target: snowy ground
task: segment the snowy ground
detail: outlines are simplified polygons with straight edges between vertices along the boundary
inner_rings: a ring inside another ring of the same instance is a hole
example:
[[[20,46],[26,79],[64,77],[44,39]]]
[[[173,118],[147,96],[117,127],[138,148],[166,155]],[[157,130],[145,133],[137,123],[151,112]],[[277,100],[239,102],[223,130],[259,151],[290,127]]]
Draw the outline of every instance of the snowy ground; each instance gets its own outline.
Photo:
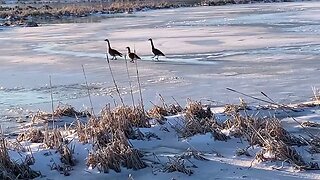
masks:
[[[49,75],[52,75],[54,102],[62,101],[80,108],[89,106],[81,65],[84,64],[93,97],[94,107],[98,109],[107,103],[114,102],[109,95],[116,96],[109,71],[105,59],[106,44],[104,39],[109,38],[113,47],[125,53],[125,47],[129,46],[137,52],[142,58],[138,65],[142,84],[143,94],[147,106],[151,106],[150,101],[157,102],[157,94],[162,94],[168,102],[173,95],[180,103],[184,104],[186,98],[207,100],[208,99],[223,103],[236,102],[238,95],[227,91],[225,87],[230,87],[252,95],[260,96],[259,92],[263,91],[273,97],[276,101],[289,103],[308,100],[312,96],[311,87],[319,87],[319,36],[319,23],[318,18],[320,2],[304,2],[302,3],[288,3],[237,5],[230,6],[185,8],[151,11],[132,14],[113,15],[99,23],[61,24],[47,25],[37,28],[12,28],[2,30],[0,34],[1,43],[0,48],[1,59],[0,66],[0,98],[0,107],[3,121],[9,121],[5,126],[15,120],[14,116],[39,109],[50,110],[50,100]],[[117,82],[126,101],[130,104],[129,85],[124,62],[121,58],[117,61],[112,61],[111,65]],[[150,36],[154,39],[155,45],[168,56],[157,63],[151,60],[151,47],[147,40]],[[136,98],[138,98],[135,65],[129,64],[129,70]]]
[[[55,150],[42,149],[42,144],[32,143],[22,143],[31,147],[35,160],[35,164],[31,166],[34,170],[41,171],[44,177],[38,179],[90,179],[126,179],[130,176],[137,180],[147,180],[152,178],[161,179],[174,179],[178,180],[187,179],[297,179],[319,179],[320,175],[319,171],[299,171],[287,163],[278,161],[259,162],[253,158],[262,147],[256,146],[248,148],[248,152],[252,157],[243,156],[237,156],[236,151],[240,149],[246,149],[249,145],[245,138],[232,138],[226,141],[218,141],[213,138],[210,133],[202,135],[198,134],[189,138],[180,138],[174,128],[183,126],[183,115],[167,117],[165,125],[156,125],[150,128],[144,128],[140,129],[142,133],[153,132],[160,138],[158,139],[152,138],[149,140],[129,140],[134,147],[142,151],[146,155],[142,158],[150,165],[146,168],[136,171],[122,167],[121,173],[116,173],[112,170],[107,174],[101,173],[96,169],[89,169],[85,164],[88,153],[91,149],[91,145],[79,143],[75,134],[69,134],[69,139],[72,140],[71,145],[75,145],[75,152],[74,156],[77,160],[77,163],[70,172],[70,176],[65,176],[54,170],[49,170],[53,163],[60,164],[60,154]],[[188,151],[187,149],[202,153],[208,161],[202,161],[192,158],[185,163],[187,169],[193,170],[193,175],[189,176],[179,172],[168,173],[162,172],[163,166],[168,161],[168,157],[172,157],[180,155]],[[319,106],[313,106],[315,107],[295,108],[295,112],[288,110],[289,114],[294,117],[301,123],[307,121],[319,123],[320,113]],[[304,130],[291,118],[282,118],[282,124],[289,132],[298,137],[298,135],[306,135]],[[249,115],[266,117],[274,115],[279,118],[289,116],[281,109],[276,109],[273,111],[257,110],[253,107],[250,108],[254,110],[248,110]],[[319,163],[319,154],[309,154],[307,145],[301,147],[295,147],[297,151],[306,161]],[[226,118],[222,108],[212,108],[216,118],[222,120]],[[319,127],[311,127],[307,130],[318,136],[319,134]],[[15,159],[24,159],[24,152],[21,156],[15,152],[11,152],[11,156]],[[152,163],[159,162],[159,164]]]

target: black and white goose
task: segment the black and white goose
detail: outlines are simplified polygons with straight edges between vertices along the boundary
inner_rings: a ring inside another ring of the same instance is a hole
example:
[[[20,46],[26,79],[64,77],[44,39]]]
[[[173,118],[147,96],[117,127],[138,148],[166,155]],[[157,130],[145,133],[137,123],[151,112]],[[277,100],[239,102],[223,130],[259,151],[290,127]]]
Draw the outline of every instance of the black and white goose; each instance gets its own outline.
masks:
[[[155,55],[151,58],[155,58],[155,56],[158,61],[159,56],[165,56],[164,53],[163,53],[158,49],[155,48],[153,42],[154,41],[150,38],[148,39],[151,43],[152,49],[152,53]]]
[[[141,59],[139,56],[134,53],[133,54],[130,50],[130,47],[126,47],[128,51],[128,55],[131,60],[130,62],[134,63],[134,60]]]
[[[111,60],[115,60],[118,58],[115,56],[119,56],[122,57],[122,53],[121,53],[118,51],[114,49],[112,49],[110,43],[108,39],[103,40],[106,41],[107,41],[108,45],[108,52],[112,58]]]

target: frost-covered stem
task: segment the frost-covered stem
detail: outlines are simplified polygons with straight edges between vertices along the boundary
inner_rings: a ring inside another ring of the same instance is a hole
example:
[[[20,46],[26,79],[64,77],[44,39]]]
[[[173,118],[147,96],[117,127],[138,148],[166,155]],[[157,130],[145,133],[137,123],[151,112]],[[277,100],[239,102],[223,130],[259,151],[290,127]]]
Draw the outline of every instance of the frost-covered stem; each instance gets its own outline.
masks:
[[[289,114],[286,110],[286,109],[283,108],[283,106],[277,103],[271,98],[263,92],[260,92],[261,94],[267,98],[273,103],[278,105],[286,115],[292,119],[303,128],[303,130],[309,134],[310,136],[311,137],[312,137],[319,140],[319,138],[318,137],[313,135],[306,127],[295,118]]]
[[[53,127],[53,129],[55,124],[54,123],[54,108],[53,97],[52,84],[52,80],[51,75],[49,75],[49,79],[50,91],[51,104],[52,112],[52,119]]]
[[[118,87],[114,77],[113,72],[111,68],[111,67],[108,55],[106,55],[106,57],[108,65],[111,75],[111,76],[113,80],[113,82],[119,97],[121,102],[123,106],[125,106],[124,102],[122,98]]]
[[[136,71],[138,84],[140,96],[140,102],[141,100],[140,104],[141,102],[141,107],[143,111],[143,115],[145,111],[144,110],[143,98],[142,93],[140,79],[139,74],[138,67],[137,63],[138,65],[138,61],[137,60],[135,61]]]
[[[125,54],[124,59],[125,57],[125,62],[126,66],[127,74],[129,82],[131,97],[133,105],[133,107],[135,107],[134,96],[133,95],[133,91],[132,87],[131,80],[128,68],[126,56]]]
[[[84,65],[82,65],[82,68],[84,77],[87,90],[89,100],[91,107],[91,112],[95,117],[94,108],[93,110],[93,105],[91,97],[89,88],[87,78],[84,67]]]

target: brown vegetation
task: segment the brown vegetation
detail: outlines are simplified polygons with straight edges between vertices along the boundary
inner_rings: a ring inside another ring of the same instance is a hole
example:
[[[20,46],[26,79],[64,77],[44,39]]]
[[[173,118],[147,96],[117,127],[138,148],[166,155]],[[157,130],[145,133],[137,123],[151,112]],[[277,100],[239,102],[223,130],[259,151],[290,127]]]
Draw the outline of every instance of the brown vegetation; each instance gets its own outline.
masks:
[[[198,5],[207,6],[217,6],[229,4],[243,4],[255,2],[271,2],[268,0],[183,0],[173,0],[175,1],[163,0],[158,1],[152,0],[131,0],[127,1],[115,1],[111,3],[105,2],[78,3],[50,4],[39,1],[37,5],[33,6],[32,3],[25,2],[26,5],[21,4],[17,6],[13,7],[4,7],[0,6],[0,18],[5,19],[4,23],[0,24],[0,25],[5,26],[17,25],[22,26],[33,27],[37,27],[39,22],[63,19],[69,17],[84,17],[89,16],[93,14],[109,14],[139,11],[151,9],[155,9],[174,8],[183,7],[200,6]]]
[[[16,161],[11,160],[9,156],[6,140],[2,137],[1,133],[0,142],[0,179],[8,180],[21,179],[32,179],[37,177],[40,176],[40,173],[32,170],[29,166],[33,164],[34,162],[34,158],[29,156],[20,164]]]

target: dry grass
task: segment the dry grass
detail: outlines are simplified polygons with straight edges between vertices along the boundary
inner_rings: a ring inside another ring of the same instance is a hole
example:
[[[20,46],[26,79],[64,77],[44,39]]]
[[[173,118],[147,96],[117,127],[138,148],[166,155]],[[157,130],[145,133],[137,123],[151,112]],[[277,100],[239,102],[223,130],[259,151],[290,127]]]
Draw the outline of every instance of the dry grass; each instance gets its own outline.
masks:
[[[157,120],[159,124],[164,124],[165,120],[165,117],[163,116],[168,116],[169,114],[169,112],[164,108],[166,107],[162,107],[160,106],[154,105],[153,108],[152,108],[147,112],[149,117],[153,118]]]
[[[263,146],[263,149],[259,152],[257,153],[256,158],[259,161],[271,161],[275,160],[292,163],[291,164],[296,168],[302,170],[315,169],[319,169],[318,165],[317,164],[309,163],[311,164],[306,163],[298,152],[292,147],[288,145],[281,141],[275,141],[267,140]],[[264,154],[268,154],[267,156]]]
[[[194,150],[188,149],[186,152],[181,155],[180,156],[181,159],[191,159],[192,157],[197,160],[205,161],[209,161],[208,159],[204,157],[204,156],[201,152]]]
[[[275,118],[256,118],[243,116],[239,113],[232,114],[230,119],[226,121],[223,125],[224,129],[232,129],[231,135],[238,137],[242,137],[242,136],[246,137],[250,145],[254,145],[258,144],[258,145],[262,146],[264,142],[262,141],[265,139],[272,139],[283,142],[289,145],[306,145],[303,140],[293,136],[281,126],[279,119]]]
[[[213,117],[213,115],[209,107],[205,110],[204,107],[201,103],[202,102],[194,101],[189,100],[187,104],[186,111],[186,118],[206,119],[209,119]]]
[[[119,13],[136,11],[140,11],[144,9],[155,9],[177,7],[188,6],[184,3],[175,2],[163,0],[159,1],[152,1],[146,0],[144,1],[128,1],[122,2],[104,3],[100,3],[80,4],[65,4],[62,6],[53,6],[45,5],[38,7],[27,6],[5,7],[0,7],[0,18],[8,19],[9,25],[13,23],[18,25],[22,25],[26,21],[27,17],[32,17],[34,20],[39,19],[61,19],[72,16],[75,17],[83,17],[88,16],[95,13]]]
[[[138,170],[146,167],[146,164],[141,160],[142,155],[139,151],[133,148],[129,144],[127,139],[123,133],[119,131],[117,131],[114,139],[103,146],[97,147],[94,151],[90,153],[87,159],[87,166],[96,167],[102,172],[108,173],[110,169],[116,172],[121,172],[121,166],[131,169]]]
[[[93,167],[97,167],[99,171],[107,173],[110,169],[120,173],[121,169],[121,166],[131,169],[137,170],[146,167],[146,164],[141,160],[142,155],[139,151],[133,148],[129,143],[128,138],[135,139],[142,139],[144,135],[140,133],[137,127],[150,127],[148,118],[144,113],[141,108],[137,107],[133,108],[125,106],[118,107],[112,110],[109,105],[102,110],[100,118],[92,118],[86,123],[82,123],[78,120],[77,131],[79,140],[86,143],[91,141],[94,144],[92,152],[88,156],[87,161],[87,165]]]
[[[226,104],[224,107],[224,113],[229,114],[233,114],[239,112],[241,110],[245,110],[249,109],[246,102],[242,99],[240,97],[240,103],[239,105],[233,104]]]
[[[133,108],[132,107],[124,106],[118,107],[112,110],[110,106],[106,106],[101,112],[101,116],[96,118],[90,118],[87,123],[82,123],[78,120],[77,127],[77,133],[81,142],[87,142],[92,141],[99,146],[104,146],[109,143],[110,143],[111,139],[114,139],[115,133],[117,131],[123,131],[126,137],[132,139],[139,139],[141,135],[138,130],[139,127],[150,127],[149,119],[146,115],[141,108],[137,107]]]
[[[222,130],[220,125],[216,121],[214,116],[209,107],[205,108],[201,103],[202,102],[193,101],[189,101],[186,108],[185,118],[184,121],[185,121],[184,126],[180,131],[181,136],[184,137],[188,137],[192,136],[196,134],[204,134],[210,132],[214,136],[215,140],[226,141],[230,138],[221,132],[221,130]]]
[[[233,111],[234,113],[229,120],[224,123],[224,128],[233,128],[234,133],[237,137],[246,137],[246,138],[251,146],[258,145],[262,147],[262,150],[256,154],[256,159],[259,161],[264,161],[275,160],[289,162],[295,167],[299,169],[317,169],[318,167],[316,163],[309,163],[305,162],[299,153],[295,149],[293,146],[303,146],[307,145],[306,140],[298,138],[292,135],[282,127],[279,119],[273,118],[256,118],[245,116],[240,115],[240,113]],[[249,154],[245,151],[239,151],[238,154],[243,155]]]
[[[74,146],[69,147],[68,144],[63,144],[65,145],[61,145],[63,146],[59,148],[59,151],[61,155],[60,159],[62,163],[68,166],[75,166],[76,164],[76,160],[73,156],[74,152]]]
[[[320,127],[320,124],[315,122],[307,121],[304,122],[300,124],[304,125],[302,126],[309,127],[316,127],[316,128]]]
[[[44,133],[44,138],[43,142],[46,146],[48,148],[53,149],[57,149],[61,148],[65,141],[62,135],[60,130],[57,128],[54,129],[49,131],[50,130],[46,130]]]
[[[25,141],[29,141],[33,143],[42,143],[44,140],[44,135],[42,131],[38,129],[30,129],[26,132],[22,133],[18,135],[17,140],[18,142]]]
[[[180,158],[181,157],[168,157],[169,161],[169,163],[168,161],[163,169],[163,172],[175,172],[175,171],[183,173],[189,175],[189,176],[193,174],[193,171],[191,169],[187,169],[185,165],[185,160]]]
[[[201,2],[202,5],[213,6],[219,6],[229,4],[245,4],[255,1],[260,2],[256,0],[204,0],[202,1]],[[260,1],[262,1],[264,0],[261,0]]]
[[[306,162],[296,150],[294,146],[305,146],[309,144],[311,153],[320,153],[320,144],[319,139],[307,140],[296,137],[292,135],[282,127],[279,119],[275,118],[256,118],[245,115],[248,108],[246,103],[242,100],[240,105],[227,105],[224,113],[228,115],[228,120],[223,123],[218,123],[214,115],[209,108],[201,104],[201,102],[189,100],[185,110],[185,115],[183,127],[177,131],[181,137],[190,137],[197,134],[211,133],[216,140],[227,141],[231,136],[238,137],[245,137],[251,146],[259,145],[263,149],[256,154],[255,158],[259,161],[279,161],[288,162],[298,169],[310,170],[311,169],[319,169],[318,164]],[[87,166],[96,167],[102,172],[108,172],[113,169],[116,172],[121,172],[122,167],[135,170],[144,168],[148,165],[142,160],[142,154],[130,144],[129,139],[145,139],[150,140],[151,138],[160,139],[155,133],[148,133],[142,134],[139,130],[140,127],[147,128],[151,127],[149,123],[150,117],[160,119],[171,114],[170,106],[163,103],[163,107],[155,105],[146,115],[141,107],[120,106],[113,109],[109,106],[103,108],[100,116],[90,117],[86,123],[77,120],[76,131],[80,142],[93,144],[93,148],[89,154],[86,162]],[[70,175],[70,171],[77,161],[73,158],[74,149],[64,138],[60,130],[56,128],[49,131],[47,130],[43,132],[32,128],[29,132],[23,134],[18,137],[19,141],[25,140],[33,142],[43,142],[49,148],[57,149],[60,152],[62,165],[53,164],[53,168],[66,175]],[[188,151],[180,156],[169,159],[163,168],[163,172],[170,172],[177,171],[190,175],[194,172],[184,164],[191,158],[199,160],[207,160],[201,152],[193,151]],[[65,116],[75,117],[77,112],[70,106],[58,107],[52,115],[58,117]],[[241,156],[243,155],[251,157],[247,149],[236,149],[236,155]],[[223,129],[230,130],[230,137],[222,133]],[[25,160],[29,165],[32,160],[30,158]],[[179,113],[183,110],[179,105]],[[316,126],[310,123],[305,125]]]
[[[179,113],[182,113],[184,111],[182,107],[179,105],[172,104],[168,105],[164,103],[163,102],[163,106],[154,105],[147,113],[149,117],[154,119],[158,121],[159,124],[164,124],[166,119],[165,120],[165,116],[169,116],[176,115]]]
[[[40,173],[32,170],[29,166],[30,165],[34,163],[34,158],[30,156],[27,156],[25,160],[20,164],[17,162],[10,159],[8,151],[7,144],[6,140],[2,137],[0,137],[0,179],[6,180],[25,179],[32,179],[37,177],[40,176]]]
[[[136,107],[122,106],[121,106],[116,108],[110,113],[110,109],[106,109],[103,114],[102,112],[102,117],[110,117],[110,115],[113,116],[113,119],[118,119],[118,121],[124,120],[122,121],[127,121],[127,124],[130,124],[130,126],[139,127],[150,127],[149,120],[150,119],[144,112],[141,106]]]
[[[47,122],[52,121],[52,119],[58,118],[69,117],[91,117],[91,114],[87,111],[76,111],[71,105],[65,104],[59,104],[54,110],[53,114],[41,111],[39,111],[35,114],[31,115],[31,120],[33,123],[41,121]]]

